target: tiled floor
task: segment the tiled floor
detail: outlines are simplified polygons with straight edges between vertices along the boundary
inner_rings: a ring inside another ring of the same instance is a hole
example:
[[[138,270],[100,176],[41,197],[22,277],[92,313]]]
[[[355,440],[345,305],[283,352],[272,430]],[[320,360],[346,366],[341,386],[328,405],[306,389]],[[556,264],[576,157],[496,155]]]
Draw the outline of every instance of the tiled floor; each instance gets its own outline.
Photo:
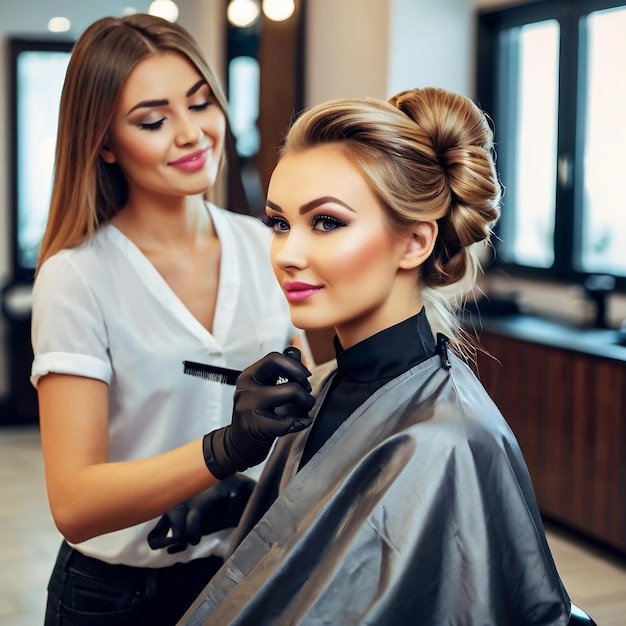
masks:
[[[42,624],[46,593],[45,589],[60,540],[48,511],[38,433],[35,427],[0,429],[0,626],[37,626]],[[599,626],[624,626],[626,620],[626,559],[620,559],[575,540],[555,528],[551,528],[548,536],[559,571],[574,602],[591,614]]]
[[[38,431],[35,427],[16,429],[0,429],[0,626],[35,626],[43,624],[43,618],[46,594],[45,590],[60,541],[60,536],[53,523],[48,509]]]

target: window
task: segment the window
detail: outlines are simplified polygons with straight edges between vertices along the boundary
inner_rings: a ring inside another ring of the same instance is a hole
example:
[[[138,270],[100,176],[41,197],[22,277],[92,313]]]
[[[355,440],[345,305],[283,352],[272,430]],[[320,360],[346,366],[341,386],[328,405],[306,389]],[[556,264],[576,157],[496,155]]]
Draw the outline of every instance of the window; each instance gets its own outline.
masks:
[[[54,163],[58,112],[62,86],[70,56],[72,41],[46,41],[19,39],[11,39],[9,43],[10,59],[10,80],[9,87],[11,111],[10,120],[11,144],[12,221],[12,245],[13,279],[18,282],[31,282],[39,250],[39,243],[46,224]]]
[[[626,292],[626,209],[623,205],[622,182],[626,175],[626,73],[626,2],[599,0],[544,0],[497,11],[480,11],[477,86],[479,104],[490,114],[495,126],[498,167],[505,190],[502,205],[502,216],[497,228],[495,265],[505,268],[509,273],[577,283],[596,273],[615,277],[618,290]]]

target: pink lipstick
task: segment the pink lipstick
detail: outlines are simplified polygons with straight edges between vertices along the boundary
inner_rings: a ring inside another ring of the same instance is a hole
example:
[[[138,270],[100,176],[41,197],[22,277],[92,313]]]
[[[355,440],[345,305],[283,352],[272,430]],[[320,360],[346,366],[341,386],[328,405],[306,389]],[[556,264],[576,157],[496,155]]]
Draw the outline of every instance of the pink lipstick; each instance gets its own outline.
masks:
[[[174,161],[169,162],[169,165],[185,171],[192,172],[197,171],[204,168],[207,160],[208,148],[199,150],[184,156]]]
[[[301,302],[314,295],[322,289],[322,286],[318,286],[296,281],[292,282],[287,281],[282,284],[288,302],[293,303]]]

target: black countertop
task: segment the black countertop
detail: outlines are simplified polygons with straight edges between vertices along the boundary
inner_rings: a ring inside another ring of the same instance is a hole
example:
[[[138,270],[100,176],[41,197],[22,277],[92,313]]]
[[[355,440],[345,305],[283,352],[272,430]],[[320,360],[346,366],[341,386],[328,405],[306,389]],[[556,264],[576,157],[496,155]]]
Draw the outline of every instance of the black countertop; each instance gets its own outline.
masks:
[[[539,344],[622,362],[626,365],[626,332],[612,329],[580,328],[567,323],[527,314],[511,314],[511,315],[471,317],[465,319],[464,323],[468,328],[479,332],[483,330],[504,336]]]

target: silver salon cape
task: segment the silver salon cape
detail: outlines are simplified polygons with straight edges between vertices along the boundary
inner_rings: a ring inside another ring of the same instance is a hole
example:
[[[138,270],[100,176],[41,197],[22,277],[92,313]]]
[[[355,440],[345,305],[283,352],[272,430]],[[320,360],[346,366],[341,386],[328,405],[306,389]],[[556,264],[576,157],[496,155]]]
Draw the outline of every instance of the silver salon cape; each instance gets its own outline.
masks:
[[[450,354],[451,368],[438,353],[388,382],[347,418],[306,465],[297,472],[308,431],[281,438],[268,462],[235,537],[236,549],[179,623],[189,625],[320,625],[517,626],[568,624],[570,604],[549,551],[527,468],[514,435],[472,371],[459,359]],[[333,377],[332,371],[313,386],[317,411]]]

